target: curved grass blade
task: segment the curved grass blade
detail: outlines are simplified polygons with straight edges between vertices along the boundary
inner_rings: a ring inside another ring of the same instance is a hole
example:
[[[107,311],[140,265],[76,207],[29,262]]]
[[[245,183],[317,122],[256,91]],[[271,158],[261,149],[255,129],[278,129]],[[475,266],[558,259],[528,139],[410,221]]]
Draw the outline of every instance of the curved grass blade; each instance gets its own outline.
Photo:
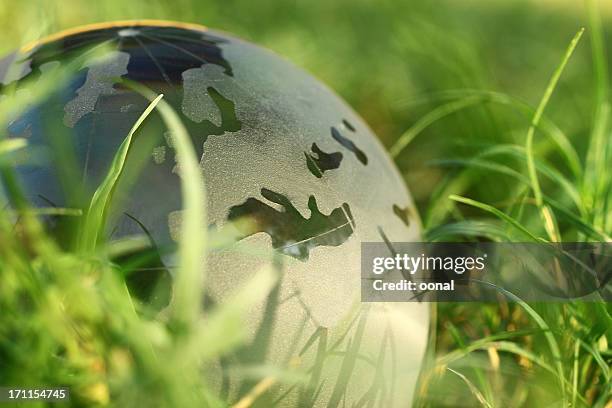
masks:
[[[536,129],[539,124],[545,109],[550,99],[565,68],[584,32],[584,27],[577,32],[569,45],[560,64],[554,72],[548,84],[532,119],[531,124],[528,130],[526,140],[526,151],[528,162],[528,167],[529,175],[537,204],[542,206],[542,194],[537,177],[533,149],[533,141]]]
[[[559,386],[563,403],[563,407],[567,405],[566,384],[567,381],[564,374],[563,364],[561,354],[560,347],[548,324],[531,306],[517,296],[501,287],[481,280],[473,279],[473,281],[484,285],[493,287],[511,300],[519,304],[527,313],[542,331],[550,349]]]
[[[502,340],[503,338],[509,339],[525,335],[543,333],[543,330],[534,330],[530,332],[527,330],[519,332],[510,332],[502,333],[477,340],[468,345],[463,349],[453,351],[439,358],[436,363],[440,366],[446,366],[462,358],[475,351],[486,351],[491,348],[493,348],[499,351],[513,354],[526,359],[553,375],[557,376],[556,368],[551,365],[543,358],[514,342]],[[564,378],[563,380],[565,387],[571,389],[572,385]],[[579,394],[576,397],[586,404],[584,397]]]
[[[328,402],[328,407],[334,408],[339,406],[347,391],[347,385],[354,370],[365,329],[368,314],[365,310],[361,315],[354,335],[349,341],[346,347],[346,353],[342,361],[339,374],[338,374],[334,388]]]
[[[483,407],[492,408],[492,405],[486,400],[484,396],[476,386],[464,375],[457,371],[447,367],[446,369],[459,377],[468,387],[472,393]]]
[[[492,347],[497,350],[514,354],[525,358],[552,374],[556,374],[555,369],[542,358],[511,341],[495,340],[492,337],[496,338],[505,337],[500,334],[495,336],[491,336],[474,341],[462,349],[451,352],[439,358],[437,362],[438,365],[448,365],[464,357],[470,353],[480,350],[485,351]],[[519,336],[511,336],[512,332],[507,332],[505,338],[513,338]],[[523,331],[523,333],[531,334],[540,333],[542,331],[535,331],[531,333],[528,331]]]
[[[589,237],[607,242],[612,242],[612,237],[601,231],[595,228],[595,227],[584,221],[579,217],[568,210],[561,204],[549,198],[545,198],[546,204],[565,217],[565,219],[571,222],[578,229],[584,233]]]
[[[480,96],[471,96],[442,105],[434,109],[424,116],[411,127],[402,134],[391,148],[389,152],[393,158],[396,158],[407,145],[426,128],[437,121],[449,115],[472,106],[485,102],[487,98]]]
[[[610,365],[607,363],[601,353],[595,348],[585,342],[581,339],[577,339],[581,347],[585,349],[588,353],[592,355],[594,359],[599,366],[602,372],[605,379],[609,384],[612,379],[610,371],[611,371]]]
[[[594,210],[593,219],[594,223],[605,229],[607,214],[600,211],[607,201],[605,196],[606,184],[612,183],[608,173],[612,151],[612,143],[609,143],[609,129],[611,109],[609,95],[608,65],[604,40],[604,33],[598,3],[594,0],[587,0],[586,4],[587,8],[595,82],[594,104],[595,108],[593,123],[590,140],[588,148],[584,181],[583,185],[585,198],[589,205]]]
[[[473,167],[506,175],[514,178],[524,183],[528,183],[528,179],[518,172],[508,166],[489,161],[476,158],[471,159],[448,159],[436,160],[432,162],[435,165],[458,165],[468,167]]]
[[[475,159],[454,159],[452,160],[439,160],[434,162],[434,164],[451,165],[460,165],[494,172],[509,176],[514,178],[529,187],[529,179],[511,168],[507,166],[485,160]],[[539,170],[548,177],[558,183],[572,199],[572,200],[579,210],[581,214],[585,214],[582,210],[581,201],[578,192],[574,189],[573,185],[555,170],[536,160],[536,165]],[[547,203],[553,200],[544,194],[544,201]]]
[[[81,230],[81,237],[79,241],[79,248],[81,252],[89,253],[93,251],[96,247],[100,238],[104,232],[105,222],[109,205],[118,181],[123,171],[128,153],[135,133],[153,110],[162,98],[164,94],[160,94],[151,102],[132,127],[126,138],[122,143],[114,157],[106,177],[94,193],[88,209],[84,223]]]
[[[571,406],[576,406],[576,402],[578,394],[579,359],[580,345],[580,340],[578,339],[575,343],[573,362],[572,373],[572,393]]]
[[[537,127],[542,133],[550,138],[557,146],[560,153],[574,176],[578,179],[582,179],[582,165],[578,154],[565,133],[552,121],[544,116],[542,116]],[[484,98],[483,102],[497,104],[514,108],[530,120],[534,116],[535,109],[527,103],[517,98],[502,92],[473,89],[447,91],[443,93],[446,100],[451,100],[461,98],[459,97],[478,96]]]
[[[580,210],[581,214],[585,213],[583,202],[579,192],[575,187],[573,182],[569,180],[559,172],[559,171],[545,163],[535,159],[536,170],[558,184],[572,199],[577,208]],[[526,161],[528,160],[527,154],[523,146],[509,144],[493,146],[477,156],[481,157],[505,154]],[[525,178],[521,176],[521,181]]]
[[[533,141],[536,127],[538,126],[544,111],[556,87],[561,75],[565,68],[584,32],[584,28],[579,30],[570,43],[564,56],[560,64],[554,72],[533,117],[532,121],[527,133],[526,140],[526,149],[528,169],[529,176],[537,205],[540,209],[545,228],[550,238],[554,241],[558,241],[559,233],[552,212],[543,203],[543,195],[538,180],[533,149]]]
[[[505,241],[509,241],[510,239],[505,230],[492,221],[463,220],[438,226],[424,232],[425,239],[429,242],[442,241],[447,240],[452,237],[485,237],[495,242]]]
[[[525,235],[525,236],[534,241],[543,241],[543,239],[538,237],[534,235],[527,229],[516,220],[494,207],[484,203],[464,197],[455,195],[450,195],[449,198],[451,200],[463,203],[483,210],[492,214],[513,226]]]
[[[172,306],[172,319],[183,329],[191,327],[198,321],[201,312],[200,308],[203,291],[203,287],[207,232],[206,221],[206,200],[204,182],[199,163],[190,137],[181,120],[172,107],[164,101],[160,101],[157,108],[164,122],[173,136],[173,145],[177,154],[177,161],[180,167],[180,173],[183,209],[182,216],[180,242],[178,253],[179,257],[179,267],[174,282],[174,292]],[[137,87],[137,90],[150,99],[154,98],[152,92],[142,87]]]

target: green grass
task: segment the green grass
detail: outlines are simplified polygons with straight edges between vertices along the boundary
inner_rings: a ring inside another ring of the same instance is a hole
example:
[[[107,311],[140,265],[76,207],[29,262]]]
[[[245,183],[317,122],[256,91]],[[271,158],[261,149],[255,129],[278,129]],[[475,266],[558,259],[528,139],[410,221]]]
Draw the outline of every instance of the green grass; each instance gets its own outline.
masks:
[[[219,306],[211,312],[205,325],[200,310],[201,299],[202,259],[206,243],[202,183],[198,164],[191,142],[177,116],[159,94],[135,124],[117,153],[106,178],[95,192],[80,228],[79,246],[71,251],[62,250],[44,230],[37,217],[41,212],[65,216],[80,216],[82,212],[69,209],[29,209],[8,165],[2,167],[5,186],[15,211],[5,211],[0,219],[1,320],[0,339],[1,383],[14,385],[67,384],[72,388],[73,405],[108,404],[110,392],[116,406],[183,406],[224,405],[199,382],[201,364],[240,343],[245,334],[240,318],[252,304],[269,293],[275,279],[272,271],[262,271],[224,305]],[[102,240],[107,211],[132,141],[142,123],[156,107],[174,134],[179,163],[187,176],[182,178],[184,199],[184,227],[179,250],[181,262],[176,274],[174,288],[176,295],[168,316],[164,318],[147,313],[147,305],[135,302],[129,293],[124,279],[111,259],[133,248],[119,243],[107,243]],[[25,145],[18,139],[0,141],[0,150],[7,154]]]
[[[43,34],[84,22],[143,17],[187,20],[231,31],[277,50],[317,74],[343,95],[371,124],[389,149],[415,196],[427,240],[558,241],[611,241],[612,154],[607,44],[609,20],[601,21],[596,0],[587,0],[585,9],[565,14],[525,1],[472,5],[467,2],[307,2],[200,2],[185,0],[148,4],[108,0],[91,3],[69,0],[53,3],[38,2],[0,7],[6,49]],[[200,254],[219,243],[206,236],[203,183],[182,125],[162,98],[150,106],[177,138],[178,159],[187,176],[182,178],[185,210],[175,291],[181,294],[161,320],[127,294],[125,280],[111,260],[143,242],[103,242],[105,213],[132,137],[138,137],[138,123],[127,137],[107,177],[94,196],[85,215],[76,208],[30,209],[13,177],[10,164],[28,147],[24,139],[0,140],[0,169],[13,209],[0,218],[0,383],[27,385],[64,383],[72,386],[75,405],[105,404],[112,393],[115,406],[122,406],[226,406],[200,381],[200,365],[239,347],[245,339],[240,317],[274,286],[276,271],[263,270],[232,298],[209,314],[205,325],[198,310],[205,281]],[[608,303],[528,304],[501,291],[498,304],[451,303],[435,305],[427,363],[422,372],[416,403],[417,407],[508,406],[611,407],[612,309]],[[40,212],[84,219],[80,250],[61,247],[37,222]],[[64,80],[67,71],[57,71],[45,81],[0,101],[0,124],[5,124]],[[256,386],[243,396],[255,400],[280,379],[300,383],[288,367],[257,367]],[[332,353],[340,353],[345,337],[329,339]],[[316,333],[309,348],[326,339],[326,333]],[[347,352],[346,371],[358,352]],[[360,322],[351,320],[343,335]],[[335,400],[343,395],[340,380]]]
[[[454,344],[458,349],[432,356],[422,378],[420,406],[452,406],[460,401],[456,390],[439,394],[457,381],[449,372],[466,384],[462,393],[479,406],[587,406],[608,407],[612,400],[612,389],[610,383],[610,305],[604,302],[589,304],[528,304],[499,288],[503,306],[446,304],[438,306],[438,316],[445,313],[437,328],[440,337],[435,338],[439,350]],[[607,71],[600,24],[595,3],[589,2],[589,19],[596,73],[595,112],[592,125],[593,129],[584,165],[580,165],[580,159],[573,160],[573,178],[568,178],[548,164],[536,163],[537,155],[534,150],[534,139],[545,109],[584,31],[580,30],[573,39],[549,83],[529,125],[524,149],[511,145],[523,158],[519,168],[501,160],[483,162],[480,158],[488,156],[486,150],[475,159],[450,161],[465,168],[464,172],[489,171],[512,178],[519,188],[513,189],[503,209],[470,198],[441,193],[439,197],[466,204],[494,217],[490,219],[469,215],[466,219],[460,208],[451,206],[454,221],[428,228],[428,234],[436,239],[486,238],[496,241],[527,240],[531,241],[600,240],[610,242],[608,223],[611,216],[608,205],[611,180],[607,171],[612,165],[609,131],[607,127]],[[557,146],[566,158],[578,157],[564,137]],[[569,192],[574,201],[568,206],[557,202],[560,191]],[[545,191],[541,187],[539,178],[544,175],[556,182]],[[496,325],[472,318],[488,313],[488,320],[498,320]],[[517,328],[534,328],[534,333],[520,333]],[[469,178],[458,187],[465,190],[470,182]],[[500,364],[500,355],[506,357],[504,364]],[[573,186],[583,186],[579,194]],[[458,371],[457,366],[465,370],[465,374]],[[499,145],[488,148],[499,150]],[[576,210],[581,216],[571,215]],[[541,154],[540,162],[547,156]],[[509,313],[511,318],[502,319]]]

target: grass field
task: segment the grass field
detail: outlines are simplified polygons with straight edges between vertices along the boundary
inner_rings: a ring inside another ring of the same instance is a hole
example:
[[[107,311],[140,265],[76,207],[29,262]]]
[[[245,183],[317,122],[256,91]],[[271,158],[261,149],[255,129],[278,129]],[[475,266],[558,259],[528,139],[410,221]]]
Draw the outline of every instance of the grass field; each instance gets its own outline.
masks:
[[[612,151],[609,84],[609,54],[605,44],[612,44],[612,7],[608,1],[565,2],[561,1],[393,1],[357,0],[295,2],[201,1],[34,1],[23,4],[0,0],[0,19],[3,38],[0,54],[28,41],[70,26],[115,19],[152,18],[194,22],[230,32],[277,51],[329,84],[364,117],[391,152],[414,197],[423,222],[425,239],[436,241],[473,240],[524,241],[536,238],[551,241],[609,241],[612,234]],[[62,252],[24,204],[18,229],[13,228],[13,213],[0,219],[0,383],[67,383],[77,390],[76,404],[107,403],[111,391],[118,406],[128,406],[136,400],[173,406],[192,406],[206,402],[223,406],[213,395],[185,393],[192,385],[178,380],[198,377],[196,358],[212,358],[242,340],[234,326],[249,305],[240,295],[232,306],[219,310],[212,327],[198,327],[195,266],[207,240],[196,227],[187,232],[190,244],[182,248],[183,278],[176,285],[184,300],[163,323],[138,317],[127,300],[120,279],[102,280],[105,291],[94,291],[91,282],[110,267],[97,258]],[[526,304],[501,298],[498,304],[437,304],[427,362],[420,378],[416,407],[484,406],[489,407],[612,407],[612,307],[607,303]],[[94,249],[113,181],[112,171],[90,208],[84,242],[86,254]],[[179,144],[186,169],[192,169],[193,177],[184,179],[189,226],[202,225],[196,163],[190,163],[188,143]],[[0,123],[4,124],[25,101],[0,99]],[[246,290],[265,294],[272,284],[270,274],[263,273]],[[158,106],[169,126],[181,135],[181,125],[162,101]],[[0,140],[0,159],[9,157],[20,147]],[[194,338],[208,338],[206,348],[194,347]],[[160,351],[169,357],[162,365],[154,356]],[[55,353],[59,347],[64,353],[60,362]],[[70,299],[60,310],[58,299]],[[84,279],[70,279],[77,270]]]

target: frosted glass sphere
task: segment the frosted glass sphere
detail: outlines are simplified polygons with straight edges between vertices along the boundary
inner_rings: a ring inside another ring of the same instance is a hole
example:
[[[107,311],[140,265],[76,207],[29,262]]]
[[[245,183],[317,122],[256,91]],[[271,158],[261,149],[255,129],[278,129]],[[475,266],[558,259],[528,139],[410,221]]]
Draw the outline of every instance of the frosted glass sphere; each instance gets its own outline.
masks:
[[[189,24],[143,21],[94,25],[55,35],[6,57],[0,64],[3,88],[39,79],[90,54],[60,89],[9,124],[9,136],[27,138],[31,147],[40,147],[35,163],[23,163],[16,169],[29,198],[36,205],[81,206],[105,176],[116,150],[149,102],[126,84],[128,79],[163,95],[178,113],[190,135],[201,164],[207,196],[207,215],[211,230],[221,233],[231,227],[233,241],[207,254],[206,306],[220,303],[264,266],[274,261],[282,272],[278,287],[244,317],[249,336],[247,344],[205,369],[205,379],[221,397],[234,403],[258,382],[229,368],[256,365],[297,366],[309,379],[302,385],[274,384],[254,406],[294,406],[337,407],[369,402],[364,406],[409,407],[425,349],[429,317],[427,305],[416,303],[360,303],[360,244],[369,241],[418,241],[421,228],[409,192],[388,154],[368,126],[346,103],[318,80],[271,52],[226,34]],[[167,276],[170,289],[181,217],[180,171],[173,148],[173,137],[155,112],[146,120],[133,142],[109,222],[108,241],[145,233],[158,251],[153,267],[140,269],[129,281],[134,294],[146,300],[165,302],[150,284]],[[65,157],[54,153],[54,143],[63,143]],[[49,219],[51,227],[62,222]]]

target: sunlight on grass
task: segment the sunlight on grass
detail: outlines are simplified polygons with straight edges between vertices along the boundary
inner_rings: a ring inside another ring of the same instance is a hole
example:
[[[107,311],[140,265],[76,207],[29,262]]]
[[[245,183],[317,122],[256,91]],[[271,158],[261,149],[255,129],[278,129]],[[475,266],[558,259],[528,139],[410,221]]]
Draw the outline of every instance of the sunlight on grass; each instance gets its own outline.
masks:
[[[177,0],[146,5],[147,16],[204,23],[243,35],[303,63],[345,96],[376,130],[409,183],[423,219],[423,238],[429,241],[612,241],[612,155],[608,58],[609,20],[600,15],[599,7],[610,9],[608,2],[585,0],[586,16],[579,16],[577,3],[557,14],[532,2],[405,2],[373,4],[343,0],[337,2],[279,3],[274,1],[223,3]],[[267,299],[280,280],[275,264],[264,268],[223,302],[202,313],[206,295],[206,252],[225,248],[235,237],[208,230],[205,182],[185,125],[163,97],[125,81],[151,101],[120,146],[108,173],[84,208],[31,207],[12,168],[32,153],[27,135],[10,136],[0,131],[0,165],[5,203],[0,222],[0,384],[65,384],[73,388],[73,405],[159,406],[176,407],[230,405],[203,379],[202,366],[239,350],[249,336],[242,318]],[[442,303],[435,305],[427,362],[422,372],[415,406],[548,406],[609,408],[612,397],[612,320],[610,303],[573,301],[562,304],[527,303],[498,287],[499,302],[495,304]],[[183,203],[178,254],[169,308],[159,311],[132,298],[116,258],[151,246],[144,235],[109,241],[108,212],[131,145],[146,121],[160,118],[175,140]],[[278,366],[233,367],[255,384],[233,401],[239,408],[255,406],[271,389],[302,390],[299,401],[306,406],[319,394],[325,359],[341,361],[341,375],[332,387],[331,404],[342,405],[349,375],[357,360],[377,358],[358,354],[365,318],[352,313],[335,333],[318,328],[295,357]],[[36,2],[1,8],[0,21],[4,21],[5,50],[54,31],[86,22],[142,17],[144,3],[103,0],[90,4],[70,0],[43,8]],[[22,114],[63,86],[98,53],[93,53],[27,83],[2,85],[0,100],[0,128],[5,129]],[[54,235],[45,220],[78,219],[81,229],[76,250]],[[300,356],[325,349],[311,367],[300,366]],[[570,35],[581,25],[587,25],[576,34],[563,53]]]

